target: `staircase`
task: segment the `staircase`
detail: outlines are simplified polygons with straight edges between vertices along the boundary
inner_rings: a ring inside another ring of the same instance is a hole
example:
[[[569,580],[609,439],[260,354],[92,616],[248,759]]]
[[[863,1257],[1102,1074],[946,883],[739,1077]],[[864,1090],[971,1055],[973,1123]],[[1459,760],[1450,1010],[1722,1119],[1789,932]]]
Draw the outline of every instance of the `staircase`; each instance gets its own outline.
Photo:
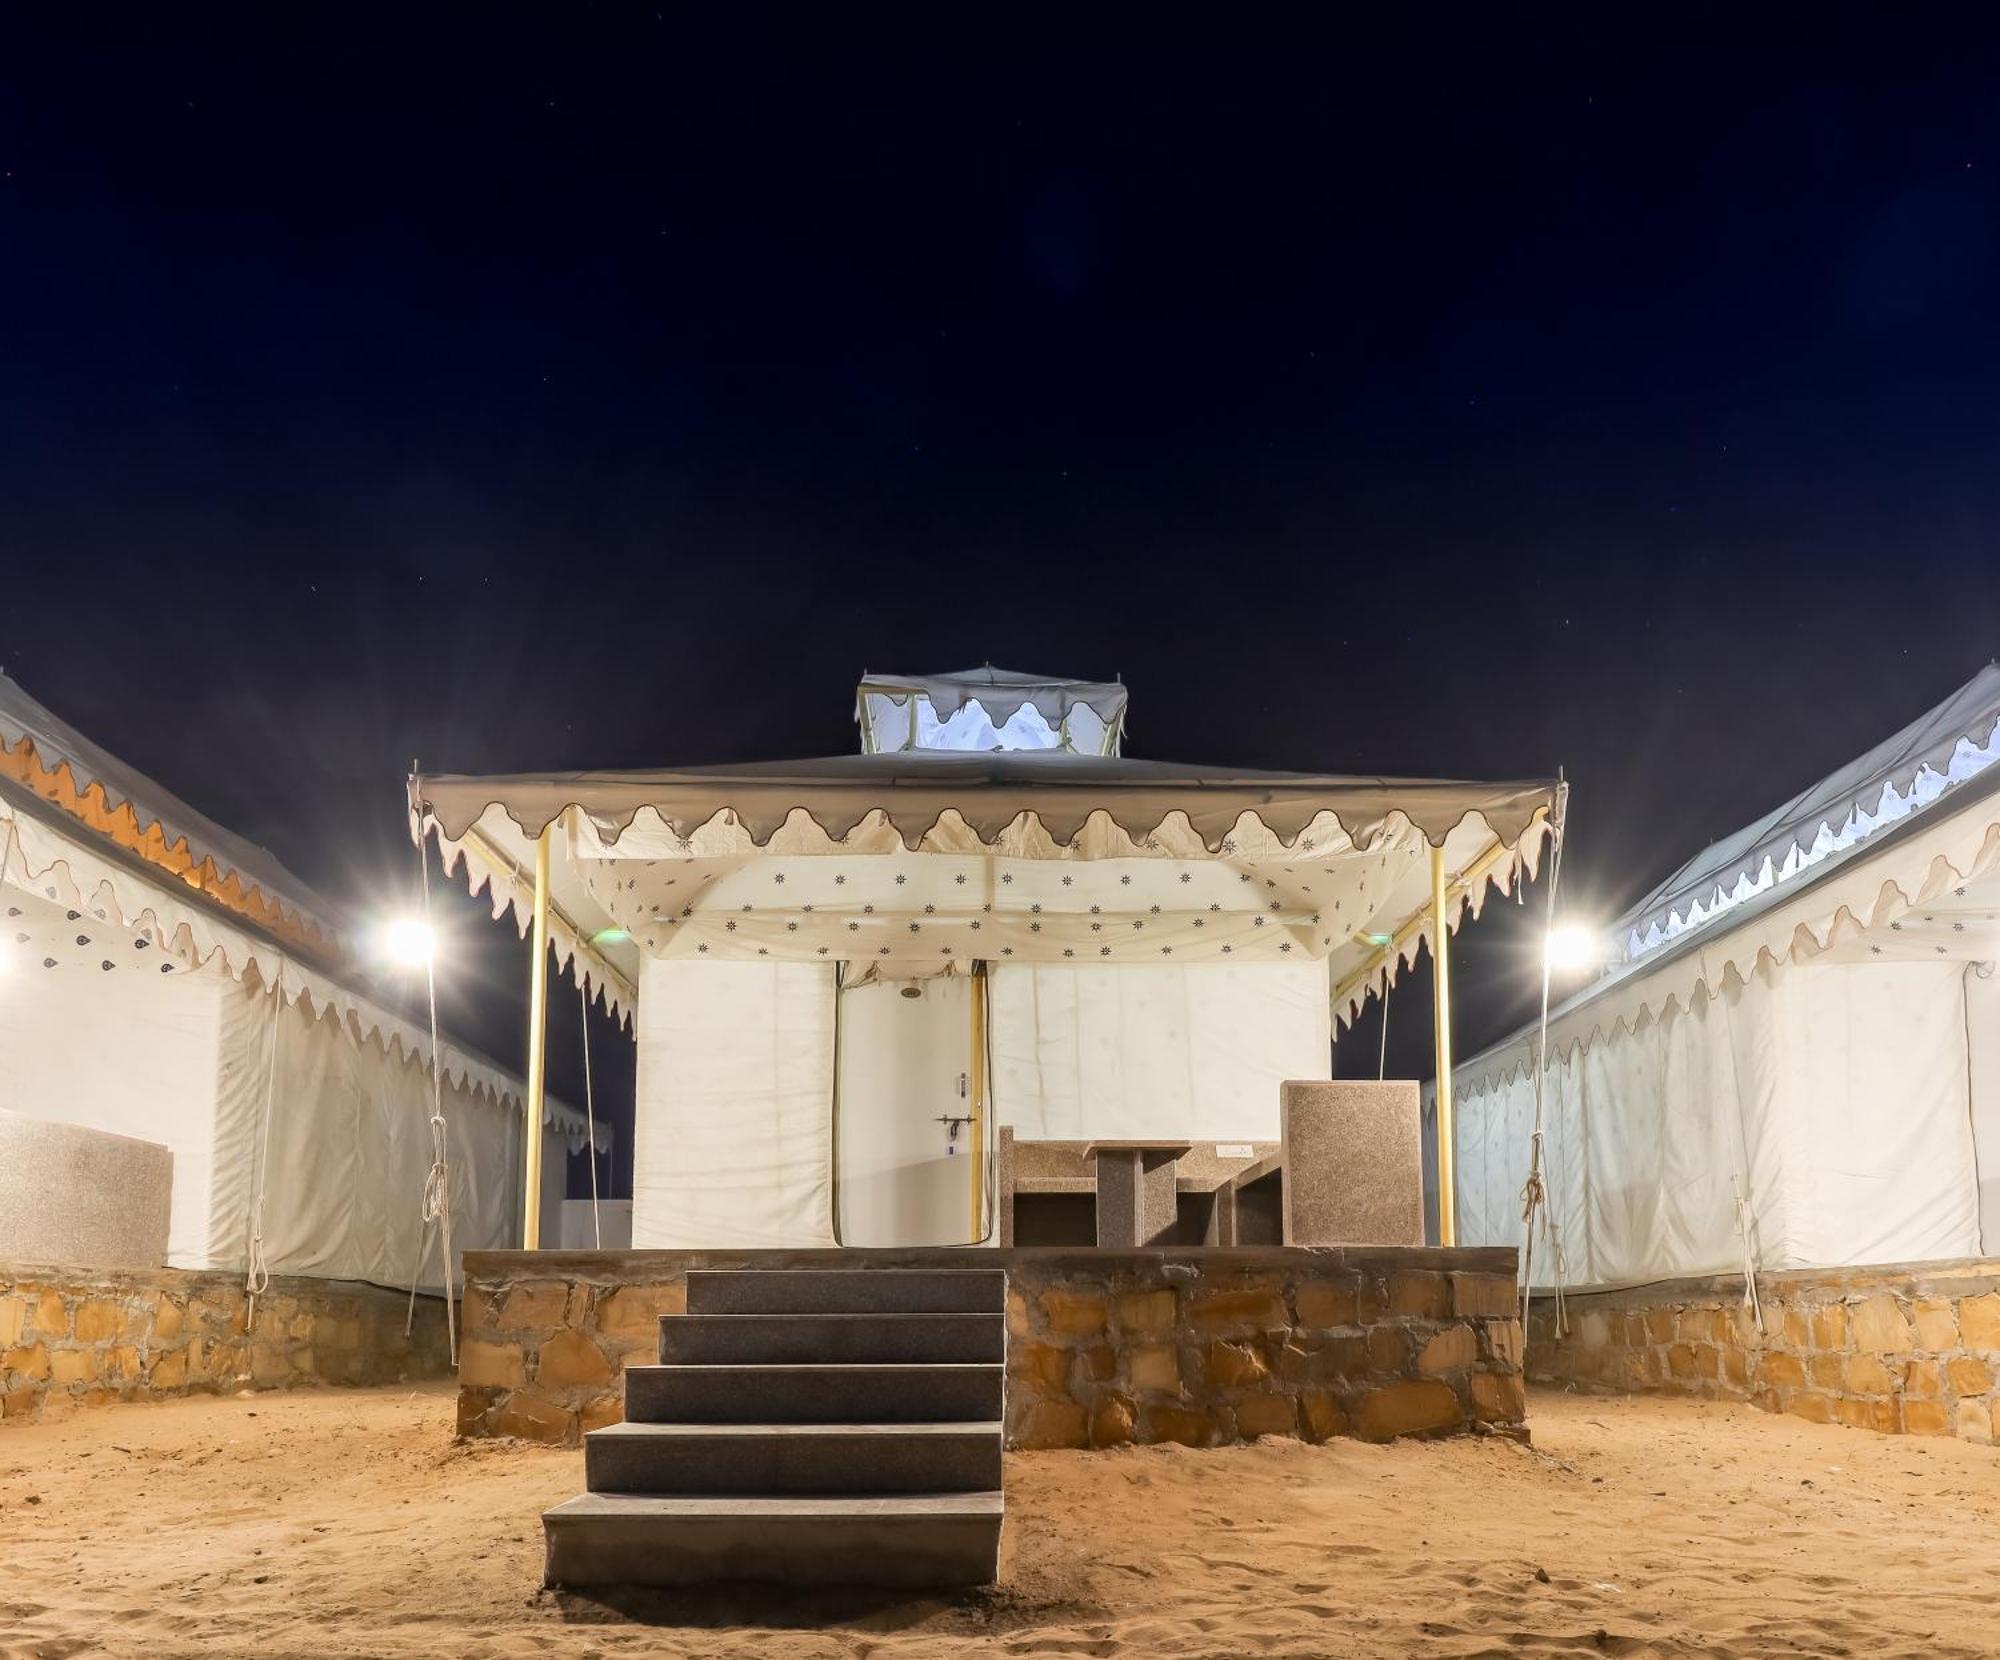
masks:
[[[590,1432],[585,1441],[586,1492],[544,1513],[547,1584],[572,1588],[738,1581],[885,1587],[963,1587],[994,1581],[1003,1515],[1001,1484],[1006,1329],[1003,1270],[705,1270],[687,1273],[687,1314],[662,1318],[658,1362],[625,1371],[626,1421]]]

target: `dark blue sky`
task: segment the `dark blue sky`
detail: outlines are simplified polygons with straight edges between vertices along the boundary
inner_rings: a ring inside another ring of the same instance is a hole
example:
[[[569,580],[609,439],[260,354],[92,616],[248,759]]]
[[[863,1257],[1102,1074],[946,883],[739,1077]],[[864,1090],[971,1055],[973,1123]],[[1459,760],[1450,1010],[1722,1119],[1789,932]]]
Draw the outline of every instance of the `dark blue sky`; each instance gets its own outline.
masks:
[[[411,755],[450,770],[711,760],[847,749],[857,672],[993,662],[1130,682],[1133,753],[1242,764],[1500,776],[1568,769],[1576,789],[1571,872],[1579,902],[1608,913],[1708,841],[1895,728],[1996,654],[1994,552],[2000,502],[2000,52],[1947,11],[1430,9],[1409,34],[1372,36],[1348,13],[761,13],[725,39],[673,10],[548,8],[512,21],[470,12],[440,38],[101,37],[87,48],[15,42],[0,74],[0,664],[61,713],[329,889],[365,902],[409,880],[398,783]],[[1500,1034],[1529,985],[1513,931],[1492,926],[1470,947],[1464,1049]],[[487,954],[504,992],[455,999],[490,1047],[517,1059],[512,956]],[[1419,1067],[1423,1019],[1408,1014],[1392,1053]]]

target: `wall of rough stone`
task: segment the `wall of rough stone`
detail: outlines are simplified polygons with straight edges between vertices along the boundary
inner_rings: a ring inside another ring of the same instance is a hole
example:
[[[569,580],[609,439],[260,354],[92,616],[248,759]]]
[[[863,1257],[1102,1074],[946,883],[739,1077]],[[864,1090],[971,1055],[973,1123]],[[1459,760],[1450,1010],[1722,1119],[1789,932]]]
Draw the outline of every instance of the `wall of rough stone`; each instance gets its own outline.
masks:
[[[210,1392],[285,1388],[322,1383],[361,1385],[451,1375],[443,1301],[418,1297],[413,1331],[404,1335],[408,1298],[371,1286],[294,1277],[274,1278],[252,1311],[241,1274],[163,1269],[99,1271],[0,1262],[0,1414],[8,1422],[56,1415],[82,1406]]]
[[[1010,1447],[1077,1447],[1167,1441],[1203,1446],[1267,1435],[1385,1440],[1404,1434],[1443,1435],[1484,1427],[1518,1433],[1526,1412],[1511,1249],[1249,1248],[1242,1249],[898,1251],[472,1253],[468,1258],[458,1422],[462,1436],[509,1436],[574,1444],[585,1431],[622,1418],[622,1368],[656,1359],[658,1318],[683,1313],[688,1268],[1001,1266],[1009,1272],[1007,1434]]]
[[[2000,1437],[2000,1261],[1969,1261],[1860,1269],[1791,1271],[1758,1276],[1762,1330],[1745,1304],[1741,1276],[1674,1281],[1636,1290],[1569,1297],[1567,1335],[1557,1335],[1552,1305],[1539,1298],[1531,1314],[1528,1365],[1532,1379],[1607,1391],[1671,1393],[1746,1401],[1765,1410],[1886,1433],[1952,1435],[1987,1444]]]

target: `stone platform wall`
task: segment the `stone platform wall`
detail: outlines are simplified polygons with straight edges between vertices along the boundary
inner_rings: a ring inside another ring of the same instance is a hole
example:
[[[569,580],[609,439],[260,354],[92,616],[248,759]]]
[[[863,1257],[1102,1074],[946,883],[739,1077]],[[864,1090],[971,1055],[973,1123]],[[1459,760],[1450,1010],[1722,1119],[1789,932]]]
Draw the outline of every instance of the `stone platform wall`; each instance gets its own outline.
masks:
[[[1551,1305],[1538,1297],[1530,1321],[1529,1373],[1536,1380],[1623,1392],[1658,1392],[1743,1400],[1766,1410],[1887,1433],[1954,1435],[1986,1444],[2000,1437],[2000,1261],[1988,1260],[1842,1270],[1803,1270],[1759,1275],[1762,1332],[1744,1303],[1741,1276],[1672,1281],[1637,1290],[1569,1297],[1569,1333],[1558,1338]]]
[[[404,1336],[408,1298],[367,1285],[305,1278],[274,1278],[251,1312],[241,1274],[164,1269],[99,1271],[0,1263],[0,1413],[8,1421],[52,1415],[81,1406],[195,1393],[290,1387],[314,1383],[371,1384],[450,1375],[443,1300],[418,1297],[413,1331]]]
[[[1010,1447],[1077,1447],[1165,1441],[1204,1446],[1268,1435],[1386,1439],[1405,1434],[1452,1434],[1481,1426],[1518,1432],[1525,1414],[1512,1249],[1246,1247],[1122,1251],[1045,1248],[976,1251],[513,1252],[468,1254],[458,1422],[461,1434],[575,1443],[582,1432],[622,1418],[622,1368],[656,1359],[658,1317],[683,1313],[688,1268],[881,1267],[997,1267],[1009,1272],[1007,1434]]]

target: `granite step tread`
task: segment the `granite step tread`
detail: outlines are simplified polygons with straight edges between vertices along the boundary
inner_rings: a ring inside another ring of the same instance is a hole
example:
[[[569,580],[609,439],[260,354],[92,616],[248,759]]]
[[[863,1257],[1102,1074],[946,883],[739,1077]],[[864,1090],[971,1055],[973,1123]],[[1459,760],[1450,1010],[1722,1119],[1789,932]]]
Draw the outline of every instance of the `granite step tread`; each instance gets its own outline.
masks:
[[[585,1437],[586,1488],[595,1493],[651,1494],[908,1494],[982,1490],[1000,1485],[1003,1465],[1003,1425],[997,1421],[865,1424],[742,1424],[626,1423],[595,1429]]]
[[[897,1363],[665,1364],[628,1367],[625,1374],[626,1420],[637,1422],[747,1423],[908,1422],[981,1421],[1003,1417],[1004,1367],[1002,1363]]]
[[[1005,1501],[998,1489],[955,1493],[891,1495],[624,1495],[585,1493],[544,1513],[546,1584],[569,1587],[671,1585],[738,1581],[929,1588],[990,1584],[996,1575]]]
[[[926,1312],[895,1311],[859,1313],[702,1313],[661,1316],[658,1352],[661,1364],[838,1363],[892,1363],[1000,1362],[1005,1358],[1006,1330],[1004,1313]]]
[[[1001,1269],[689,1269],[686,1278],[686,1307],[689,1314],[924,1313],[1004,1313],[1006,1273]]]

